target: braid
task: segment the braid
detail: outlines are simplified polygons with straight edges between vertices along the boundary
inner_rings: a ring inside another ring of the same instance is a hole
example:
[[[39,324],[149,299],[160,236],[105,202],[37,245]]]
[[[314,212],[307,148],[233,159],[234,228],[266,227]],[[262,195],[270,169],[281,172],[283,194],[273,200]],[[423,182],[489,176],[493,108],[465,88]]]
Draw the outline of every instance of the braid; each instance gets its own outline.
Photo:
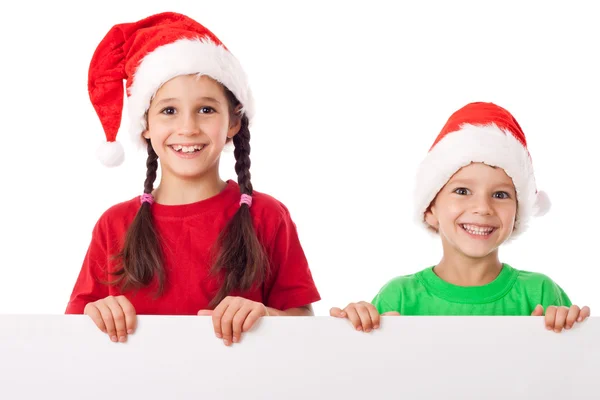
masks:
[[[234,154],[236,161],[235,168],[238,178],[238,182],[242,194],[252,195],[253,189],[251,182],[251,177],[250,168],[251,164],[250,157],[250,134],[248,126],[248,120],[246,116],[243,116],[239,132],[233,137],[234,146],[235,146]]]
[[[219,290],[212,300],[210,306],[214,307],[233,291],[239,291],[243,292],[262,284],[265,280],[269,269],[269,262],[266,252],[255,231],[249,206],[244,203],[240,207],[219,236],[216,249],[218,253],[211,272],[216,275],[223,272],[223,280]],[[249,122],[247,116],[242,116],[240,129],[233,139],[234,147],[234,155],[236,160],[235,167],[241,194],[253,195],[253,189],[251,181],[250,141]],[[232,110],[239,104],[230,92],[226,90]]]
[[[151,204],[143,202],[138,211],[126,234],[123,249],[117,256],[120,261],[120,268],[112,274],[118,277],[112,284],[120,284],[123,292],[131,288],[137,288],[148,286],[156,276],[158,285],[157,294],[161,294],[164,288],[165,276],[160,245],[157,232],[154,226],[151,208]],[[146,162],[147,170],[144,186],[144,194],[151,194],[153,190],[158,168],[158,157],[151,144],[150,140],[147,140],[147,147],[148,157]]]
[[[144,183],[144,193],[148,194],[152,193],[154,187],[154,183],[156,179],[158,166],[158,156],[154,150],[149,139],[147,139],[147,149],[148,157],[146,162],[147,170],[146,175],[146,179]]]

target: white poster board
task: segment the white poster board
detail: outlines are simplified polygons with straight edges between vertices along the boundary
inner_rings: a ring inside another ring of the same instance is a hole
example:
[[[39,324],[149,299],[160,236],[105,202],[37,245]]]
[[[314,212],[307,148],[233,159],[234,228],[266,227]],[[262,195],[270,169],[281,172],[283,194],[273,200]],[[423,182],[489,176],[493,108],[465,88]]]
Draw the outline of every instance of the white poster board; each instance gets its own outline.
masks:
[[[47,315],[0,315],[0,399],[59,399],[63,400],[170,399],[458,399],[600,399],[600,318],[592,318],[572,330],[559,334],[547,331],[540,317],[385,317],[380,330],[369,334],[354,331],[347,321],[324,317],[266,317],[237,344],[227,348],[214,336],[210,317],[140,316],[138,331],[125,343],[113,343],[85,316]]]

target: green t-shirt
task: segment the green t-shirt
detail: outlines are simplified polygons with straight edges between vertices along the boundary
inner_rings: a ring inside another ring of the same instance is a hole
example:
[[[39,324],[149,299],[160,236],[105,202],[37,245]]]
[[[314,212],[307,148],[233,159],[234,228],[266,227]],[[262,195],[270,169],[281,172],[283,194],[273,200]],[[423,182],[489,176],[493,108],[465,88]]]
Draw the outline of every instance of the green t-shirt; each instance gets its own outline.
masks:
[[[571,301],[564,291],[548,277],[542,274],[517,270],[504,263],[503,268],[495,280],[483,286],[462,287],[448,283],[437,276],[431,267],[415,274],[397,277],[386,284],[375,297],[372,303],[380,313],[396,311],[403,315],[419,315],[504,316],[529,316],[539,303],[546,310],[548,306],[571,306]]]

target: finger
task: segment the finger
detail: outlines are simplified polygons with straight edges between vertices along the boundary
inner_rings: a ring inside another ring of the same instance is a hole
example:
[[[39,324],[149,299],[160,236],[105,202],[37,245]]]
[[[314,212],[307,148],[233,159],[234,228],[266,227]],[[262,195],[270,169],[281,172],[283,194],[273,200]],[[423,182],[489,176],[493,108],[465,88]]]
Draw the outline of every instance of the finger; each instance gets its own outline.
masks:
[[[344,311],[337,307],[334,307],[330,309],[330,316],[338,318],[342,318],[346,317],[346,315]]]
[[[242,328],[243,332],[245,332],[249,331],[260,318],[266,315],[266,313],[264,309],[259,308],[255,308],[247,317],[244,323]]]
[[[358,314],[360,318],[362,327],[364,332],[369,332],[373,329],[373,324],[369,311],[365,305],[359,303],[356,308]]]
[[[568,307],[560,307],[557,309],[554,327],[554,331],[557,333],[561,332],[564,328],[569,309]]]
[[[109,297],[104,300],[106,304],[110,310],[115,324],[116,334],[119,342],[126,342],[127,331],[125,317],[125,315],[118,301],[113,297]]]
[[[581,311],[578,318],[577,317],[577,322],[581,322],[588,318],[590,316],[591,312],[590,308],[588,306],[584,306],[581,310]]]
[[[197,314],[199,316],[212,316],[214,311],[205,309],[206,310],[199,310]]]
[[[545,324],[547,329],[549,330],[553,330],[555,325],[555,320],[557,309],[557,307],[553,306],[549,306],[546,311],[545,318]]]
[[[532,316],[543,316],[543,314],[544,310],[542,305],[537,305],[533,311],[531,315]]]
[[[121,307],[125,316],[125,320],[126,330],[127,334],[133,334],[137,327],[137,321],[136,310],[128,299],[124,296],[118,296],[117,300]]]
[[[574,305],[568,309],[567,317],[566,315],[565,329],[571,329],[580,313],[580,309],[578,306]]]
[[[221,319],[221,330],[223,337],[224,344],[227,346],[231,345],[233,337],[233,319],[236,314],[240,308],[240,304],[236,302],[235,303],[231,302],[223,315]]]
[[[224,300],[219,303],[219,304],[214,310],[212,314],[212,319],[214,331],[217,338],[222,338],[221,323],[221,319],[223,315],[227,309],[229,305],[229,298],[225,298]]]
[[[402,315],[398,312],[394,311],[389,311],[391,312],[386,312],[380,315],[385,316],[400,316]]]
[[[350,321],[356,330],[362,330],[361,320],[356,310],[355,305],[351,305],[347,307],[346,306],[345,310],[347,317]]]
[[[85,307],[84,312],[84,314],[88,315],[92,320],[95,324],[102,332],[107,333],[107,330],[105,325],[101,314],[97,307],[92,303],[88,303]]]
[[[235,314],[232,321],[232,329],[233,333],[232,342],[235,343],[240,342],[243,326],[249,314],[253,311],[253,307],[251,305],[242,306]]]
[[[368,312],[369,312],[370,318],[373,324],[373,329],[378,329],[380,325],[380,315],[378,311],[375,307],[375,306],[370,303],[366,303],[366,307]]]
[[[106,327],[106,332],[110,339],[114,342],[118,340],[116,332],[115,325],[112,314],[112,312],[104,301],[100,301],[95,304],[101,315],[104,323]]]

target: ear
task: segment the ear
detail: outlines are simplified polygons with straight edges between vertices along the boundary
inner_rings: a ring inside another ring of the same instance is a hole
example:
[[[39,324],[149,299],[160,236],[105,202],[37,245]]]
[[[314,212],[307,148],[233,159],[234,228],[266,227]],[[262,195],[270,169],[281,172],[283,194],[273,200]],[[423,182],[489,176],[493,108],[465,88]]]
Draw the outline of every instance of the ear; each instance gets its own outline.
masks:
[[[234,111],[234,115],[230,120],[230,125],[227,133],[227,137],[228,141],[236,135],[239,131],[241,127],[242,116],[241,112],[242,106],[238,105]]]
[[[433,229],[437,232],[439,229],[439,220],[437,219],[435,207],[436,206],[432,205],[426,210],[425,215],[425,222]]]
[[[146,139],[150,139],[150,135],[148,130],[145,130],[142,134],[142,136]]]

